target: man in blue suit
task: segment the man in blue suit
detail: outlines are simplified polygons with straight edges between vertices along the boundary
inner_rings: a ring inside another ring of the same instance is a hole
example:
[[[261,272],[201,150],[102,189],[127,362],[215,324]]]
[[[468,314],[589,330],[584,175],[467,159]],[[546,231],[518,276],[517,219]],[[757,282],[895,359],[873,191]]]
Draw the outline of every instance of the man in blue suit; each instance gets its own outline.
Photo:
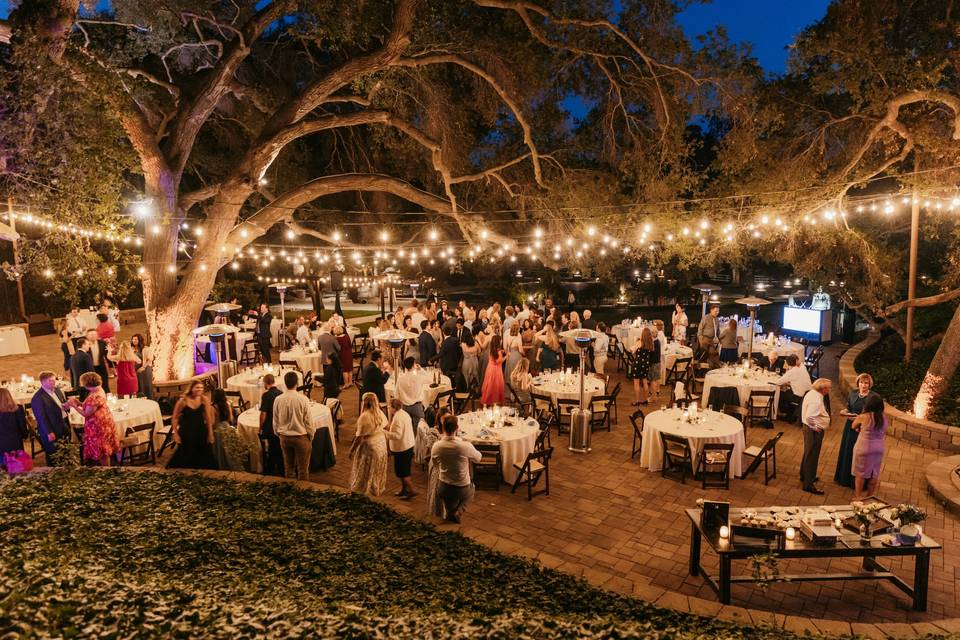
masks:
[[[31,400],[31,408],[37,424],[40,441],[45,453],[48,466],[54,466],[53,456],[58,442],[69,440],[68,412],[70,407],[77,405],[75,400],[68,401],[61,390],[56,385],[56,378],[54,373],[44,370],[39,377],[41,387],[34,395]]]
[[[436,341],[433,336],[428,332],[429,321],[423,320],[420,325],[420,332],[418,340],[418,346],[421,366],[426,367],[430,365],[432,360],[434,360],[437,354],[437,346]]]

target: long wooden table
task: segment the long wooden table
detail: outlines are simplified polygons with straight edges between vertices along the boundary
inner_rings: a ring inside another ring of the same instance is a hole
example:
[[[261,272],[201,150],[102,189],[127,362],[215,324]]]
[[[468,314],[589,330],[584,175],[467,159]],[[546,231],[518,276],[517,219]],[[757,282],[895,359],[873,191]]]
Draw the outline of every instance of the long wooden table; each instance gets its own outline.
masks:
[[[887,580],[912,598],[914,611],[926,611],[927,603],[930,557],[931,551],[942,549],[941,545],[924,534],[916,545],[888,546],[882,542],[891,538],[890,534],[876,535],[869,545],[861,545],[858,534],[845,531],[837,542],[832,544],[815,544],[805,539],[798,530],[795,540],[777,537],[768,549],[781,559],[824,558],[863,558],[862,571],[854,573],[807,573],[795,575],[779,575],[775,580],[793,582],[851,580]],[[756,544],[736,544],[734,533],[727,539],[720,539],[718,527],[704,527],[701,523],[701,509],[687,509],[686,513],[691,522],[689,574],[693,576],[701,575],[723,604],[730,604],[732,583],[752,583],[756,580],[750,575],[732,575],[732,561],[747,559],[755,555],[765,553],[767,549]],[[876,558],[885,556],[913,556],[915,560],[914,577],[912,586],[880,564]],[[701,564],[702,540],[719,556],[719,576],[711,576]],[[849,506],[828,507],[824,510],[849,510]],[[752,510],[760,512],[770,509],[761,507]]]

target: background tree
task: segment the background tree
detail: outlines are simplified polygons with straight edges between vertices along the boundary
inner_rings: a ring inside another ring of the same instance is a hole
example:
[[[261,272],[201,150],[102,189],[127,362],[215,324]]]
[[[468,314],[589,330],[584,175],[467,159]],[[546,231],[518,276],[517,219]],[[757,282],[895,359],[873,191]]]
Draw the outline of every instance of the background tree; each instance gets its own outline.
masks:
[[[533,3],[486,0],[460,2],[404,0],[345,4],[324,0],[224,3],[147,0],[115,3],[109,16],[81,13],[77,0],[44,0],[22,4],[12,15],[14,46],[46,68],[54,68],[98,101],[99,113],[136,155],[143,194],[153,202],[156,231],[143,246],[143,292],[159,380],[191,374],[193,349],[190,334],[218,271],[248,245],[319,199],[335,202],[342,194],[380,192],[433,220],[449,222],[447,233],[469,244],[513,247],[512,239],[468,210],[487,199],[492,185],[514,198],[513,183],[544,190],[559,173],[557,159],[541,150],[563,140],[565,113],[556,103],[571,92],[559,79],[574,79],[593,89],[606,86],[606,159],[614,158],[615,138],[630,139],[634,163],[674,179],[671,162],[686,153],[682,134],[691,100],[701,81],[685,65],[687,48],[673,22],[675,3],[658,1],[623,3],[616,25],[601,17],[615,14],[614,3],[537,5]],[[202,223],[203,236],[183,238],[182,222]],[[51,112],[41,101],[35,109],[48,119],[69,117],[70,110]],[[192,260],[179,262],[179,245],[189,240]],[[57,80],[38,93],[41,98],[56,94]],[[324,169],[305,173],[292,170],[299,164]],[[344,244],[313,229],[319,241]],[[327,229],[337,216],[324,216]],[[310,152],[302,163],[298,150]]]

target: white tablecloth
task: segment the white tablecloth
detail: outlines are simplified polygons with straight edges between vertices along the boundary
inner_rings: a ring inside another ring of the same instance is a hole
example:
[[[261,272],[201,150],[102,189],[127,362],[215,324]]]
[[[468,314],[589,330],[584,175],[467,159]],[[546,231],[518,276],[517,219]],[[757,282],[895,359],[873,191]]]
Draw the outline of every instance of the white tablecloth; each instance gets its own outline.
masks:
[[[773,416],[776,417],[779,394],[779,387],[775,383],[780,377],[773,372],[752,370],[748,373],[746,378],[737,374],[735,366],[711,370],[706,374],[705,379],[701,404],[705,406],[710,397],[710,390],[715,387],[737,387],[740,400],[740,405],[746,408],[751,390],[775,391],[773,411]]]
[[[122,440],[127,428],[151,422],[155,424],[154,439],[154,448],[158,451],[164,440],[163,425],[163,419],[158,402],[144,398],[133,398],[135,399],[119,400],[112,404],[111,411],[116,427],[117,437]],[[76,411],[70,410],[70,421],[73,425],[82,426],[84,422],[83,417]],[[146,440],[146,434],[138,434],[142,441]]]
[[[0,327],[0,356],[6,356],[20,354],[29,354],[30,351],[26,333],[22,327],[18,326],[11,326],[7,327]]]
[[[793,354],[797,356],[802,363],[805,357],[805,348],[802,344],[791,341],[785,341],[781,344],[767,345],[765,338],[755,337],[753,345],[754,352],[759,352],[768,357],[771,364],[780,356],[786,356]],[[739,344],[740,354],[747,354],[750,345],[746,341]]]
[[[267,371],[262,367],[255,367],[233,376],[227,379],[226,389],[232,391],[239,391],[244,399],[252,406],[258,405],[263,389],[260,379]],[[283,380],[284,374],[288,371],[297,371],[291,368],[274,368],[271,372],[276,379],[275,386],[282,390],[286,389]],[[298,377],[298,386],[302,384],[303,378],[301,372],[296,372]]]
[[[428,369],[416,369],[412,372],[403,372],[397,375],[404,376],[413,375],[417,377],[421,391],[421,401],[425,408],[432,405],[438,395],[442,392],[451,390],[452,386],[450,378],[441,374],[439,386],[435,387],[429,386],[433,383],[435,369],[430,368]],[[384,386],[386,394],[387,404],[393,398],[396,392],[396,376],[392,375],[386,382]]]
[[[262,449],[259,437],[259,418],[260,412],[258,403],[239,415],[237,422],[238,434],[242,441],[250,448],[250,468],[253,473],[262,473]],[[336,455],[336,441],[334,435],[334,425],[331,410],[321,403],[311,402],[311,411],[312,425],[318,429],[327,428],[334,454]]]
[[[96,329],[99,323],[96,317],[97,312],[86,309],[80,309],[78,314],[80,321],[87,330]]]
[[[693,357],[693,351],[691,347],[684,346],[674,342],[670,342],[663,348],[661,360],[661,382],[665,381],[666,373],[674,364],[678,358]]]
[[[661,432],[686,438],[690,446],[694,469],[702,446],[706,443],[733,443],[734,447],[729,469],[730,477],[737,477],[742,472],[742,459],[745,443],[742,424],[734,418],[719,412],[709,411],[700,411],[698,415],[703,418],[703,423],[691,424],[683,421],[681,417],[683,413],[683,409],[666,409],[652,412],[645,417],[640,458],[641,466],[652,471],[662,470],[663,447],[659,436]]]
[[[549,395],[554,403],[559,399],[572,399],[579,400],[580,394],[579,374],[573,373],[569,375],[559,372],[544,374],[534,378],[533,389],[536,393]],[[603,395],[605,386],[603,381],[587,374],[584,379],[584,403],[589,403],[594,395]]]
[[[16,382],[5,386],[10,391],[15,403],[19,405],[29,405],[36,392],[40,389],[40,384],[38,380],[31,383],[26,383]],[[72,388],[67,380],[58,380],[57,386],[61,391],[66,392]]]
[[[645,327],[650,328],[652,335],[656,337],[655,328],[651,325],[636,327],[632,325],[627,325],[617,324],[610,328],[612,332],[629,351],[641,337],[642,332]]]
[[[484,439],[480,434],[487,420],[487,412],[482,410],[459,415],[458,420],[461,437],[475,443],[500,444],[503,476],[506,482],[512,483],[516,480],[517,470],[513,468],[514,464],[522,465],[528,454],[534,451],[539,427],[536,421],[513,418],[507,419],[505,426],[496,428],[486,427],[492,433]]]
[[[298,345],[292,349],[286,351],[282,351],[279,355],[279,361],[281,364],[288,363],[295,363],[304,372],[309,371],[318,376],[322,376],[323,365],[320,351],[308,352]]]

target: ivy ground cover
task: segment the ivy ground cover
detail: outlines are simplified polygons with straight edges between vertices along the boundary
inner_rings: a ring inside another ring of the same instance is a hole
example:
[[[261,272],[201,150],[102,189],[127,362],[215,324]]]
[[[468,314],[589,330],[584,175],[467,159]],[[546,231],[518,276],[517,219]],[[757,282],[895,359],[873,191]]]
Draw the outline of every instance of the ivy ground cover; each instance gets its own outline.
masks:
[[[0,637],[212,637],[235,638],[290,637],[487,637],[510,638],[608,637],[627,638],[791,638],[781,630],[748,628],[677,613],[597,589],[576,578],[526,560],[498,554],[455,533],[443,533],[357,495],[301,490],[283,483],[259,484],[181,475],[71,469],[0,481]]]

